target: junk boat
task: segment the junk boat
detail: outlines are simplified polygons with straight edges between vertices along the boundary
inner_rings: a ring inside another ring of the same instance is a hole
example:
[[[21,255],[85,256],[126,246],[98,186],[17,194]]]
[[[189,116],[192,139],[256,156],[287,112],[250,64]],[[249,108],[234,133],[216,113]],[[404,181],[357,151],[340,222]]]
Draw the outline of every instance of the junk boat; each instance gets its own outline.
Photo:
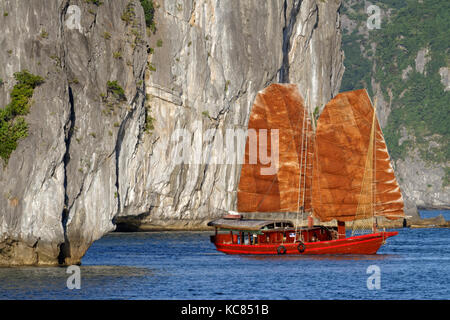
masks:
[[[267,220],[245,219],[235,220],[223,219],[215,220],[208,224],[215,227],[216,231],[215,235],[211,236],[211,240],[216,246],[217,250],[229,254],[350,254],[375,254],[386,239],[399,233],[397,232],[380,232],[364,235],[356,236],[345,238],[345,226],[341,223],[341,228],[337,227],[315,226],[309,227],[295,228],[292,222],[281,220]]]
[[[248,128],[253,130],[253,141],[250,133],[246,139],[245,160],[242,166],[237,196],[237,213],[232,212],[220,219],[209,222],[208,225],[215,228],[215,233],[211,238],[218,251],[231,254],[375,254],[387,238],[397,235],[396,231],[389,232],[377,230],[377,219],[381,217],[392,220],[404,218],[404,206],[401,192],[393,171],[385,141],[376,114],[376,102],[374,108],[365,89],[340,93],[326,105],[316,123],[314,116],[309,114],[297,86],[292,84],[273,84],[257,94],[250,116]],[[243,213],[261,214],[270,212],[295,213],[295,222],[287,220],[243,219]],[[274,165],[265,159],[252,160],[259,145],[259,157],[263,148],[275,159],[276,170],[268,170]],[[275,130],[279,140],[272,141],[260,135]],[[299,219],[305,220],[306,216],[308,220],[308,226],[299,226]],[[346,222],[351,230],[351,236],[346,237]],[[322,224],[313,226],[313,217]]]

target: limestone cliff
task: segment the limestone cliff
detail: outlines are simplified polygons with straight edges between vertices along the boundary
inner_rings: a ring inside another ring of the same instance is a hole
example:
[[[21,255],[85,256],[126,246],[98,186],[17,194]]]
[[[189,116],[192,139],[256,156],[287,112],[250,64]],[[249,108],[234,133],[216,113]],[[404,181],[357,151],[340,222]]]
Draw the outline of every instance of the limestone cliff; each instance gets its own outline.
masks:
[[[120,216],[142,214],[139,222],[142,228],[179,228],[203,226],[205,221],[236,207],[236,188],[241,166],[234,164],[222,165],[208,164],[203,161],[199,164],[176,164],[175,142],[170,139],[177,128],[184,128],[192,136],[187,143],[193,155],[199,153],[208,159],[221,158],[224,154],[224,138],[228,129],[245,129],[248,121],[249,112],[257,92],[273,82],[298,83],[311,109],[323,105],[338,92],[343,71],[343,56],[340,49],[339,17],[337,13],[339,1],[250,1],[230,2],[208,1],[188,1],[180,5],[176,1],[162,1],[156,13],[157,33],[151,37],[151,47],[156,49],[149,59],[156,71],[151,72],[146,80],[146,89],[155,128],[151,138],[136,146],[134,157],[124,159],[119,178]],[[212,139],[204,138],[200,145],[196,145],[198,134],[209,129],[214,133]]]
[[[222,139],[228,129],[245,129],[252,103],[258,91],[275,82],[298,83],[310,110],[321,107],[338,93],[344,69],[338,9],[341,3],[335,0],[235,1],[194,0],[187,1],[155,0],[156,33],[146,29],[143,9],[137,0],[91,1],[77,0],[31,1],[26,7],[18,1],[9,0],[2,3],[6,15],[1,15],[2,43],[0,73],[4,83],[0,88],[0,101],[2,106],[8,103],[14,82],[13,73],[25,69],[46,78],[44,83],[34,91],[32,108],[26,118],[29,125],[29,136],[21,141],[7,163],[0,164],[0,264],[37,264],[78,263],[91,243],[125,221],[135,221],[149,228],[196,228],[227,210],[234,209],[240,167],[239,163],[217,164],[206,161],[177,164],[178,144],[173,138],[178,129],[184,129],[191,137],[185,141],[192,151],[190,157],[221,158],[227,153]],[[72,4],[81,9],[80,23],[68,22],[74,13]],[[207,132],[209,136],[198,139]]]
[[[142,41],[146,33],[144,15],[139,4],[132,1],[133,8],[127,7],[128,1],[104,1],[98,6],[92,1],[44,1],[34,0],[26,3],[12,0],[2,2],[0,22],[1,31],[0,73],[4,83],[0,89],[0,101],[3,107],[11,99],[9,93],[14,84],[13,73],[25,69],[44,78],[46,82],[35,89],[30,113],[25,117],[29,127],[28,137],[20,141],[17,148],[11,155],[7,164],[2,160],[0,167],[0,264],[43,264],[78,263],[91,243],[113,229],[112,219],[118,210],[117,185],[117,161],[122,149],[124,136],[131,126],[143,126],[145,114],[143,106],[144,95],[144,77],[147,55],[146,43]],[[119,84],[124,89],[125,99],[117,98],[108,82]],[[121,18],[126,11],[131,9],[134,26],[128,25]]]

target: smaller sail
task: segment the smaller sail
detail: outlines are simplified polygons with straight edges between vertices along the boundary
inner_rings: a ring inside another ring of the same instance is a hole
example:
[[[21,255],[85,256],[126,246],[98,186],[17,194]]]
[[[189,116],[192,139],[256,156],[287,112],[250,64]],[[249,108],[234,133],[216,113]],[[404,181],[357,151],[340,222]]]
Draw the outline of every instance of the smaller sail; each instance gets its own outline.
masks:
[[[312,203],[314,210],[314,215],[322,221],[329,221],[335,219],[342,221],[351,221],[367,218],[371,215],[384,216],[390,219],[396,219],[404,216],[402,195],[393,170],[384,138],[369,97],[366,90],[356,90],[339,94],[326,105],[319,119],[316,132],[312,190]]]

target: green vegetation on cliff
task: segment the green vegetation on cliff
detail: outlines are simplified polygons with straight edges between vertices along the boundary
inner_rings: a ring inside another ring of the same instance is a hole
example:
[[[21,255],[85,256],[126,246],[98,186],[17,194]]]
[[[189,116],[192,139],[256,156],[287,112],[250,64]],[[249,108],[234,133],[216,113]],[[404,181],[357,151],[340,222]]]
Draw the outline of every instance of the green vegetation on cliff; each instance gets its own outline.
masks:
[[[341,12],[362,27],[359,32],[357,28],[351,32],[344,32],[343,45],[346,57],[345,62],[346,70],[342,83],[342,90],[349,90],[365,87],[373,94],[372,79],[380,84],[386,101],[391,101],[391,112],[384,130],[385,136],[391,155],[395,159],[404,158],[407,152],[413,149],[418,150],[422,159],[437,163],[444,163],[450,159],[450,111],[450,91],[445,91],[438,71],[444,67],[450,68],[449,48],[450,40],[448,33],[450,26],[450,1],[424,0],[420,2],[416,0],[385,0],[373,2],[389,15],[383,17],[381,29],[368,30],[365,24],[368,17],[363,5],[347,0]],[[424,63],[424,70],[416,69],[416,58]],[[424,55],[418,59],[419,51]]]
[[[146,23],[146,26],[151,29],[152,33],[156,31],[156,27],[154,19],[154,15],[155,7],[153,1],[149,0],[140,0],[140,2],[144,10]]]
[[[154,16],[155,6],[152,0],[140,0],[140,3],[144,11],[146,26],[153,32],[157,31],[156,30],[156,25],[154,20]],[[127,25],[131,23],[135,18],[136,14],[134,10],[134,3],[130,1],[127,5],[125,10],[122,15],[121,18]]]
[[[28,135],[28,126],[23,116],[28,115],[31,104],[30,100],[36,87],[44,82],[44,79],[39,76],[32,74],[25,70],[24,71],[15,73],[14,76],[17,82],[11,92],[11,102],[4,108],[0,110],[0,157],[6,162],[7,162],[12,152],[16,149],[18,141]]]
[[[111,92],[117,99],[125,101],[126,99],[125,92],[123,88],[118,84],[117,80],[113,80],[115,81],[108,81],[107,84],[107,88],[108,92]]]
[[[98,0],[84,0],[87,2],[85,3],[90,3],[95,5],[98,6],[102,5],[103,3],[102,1]]]

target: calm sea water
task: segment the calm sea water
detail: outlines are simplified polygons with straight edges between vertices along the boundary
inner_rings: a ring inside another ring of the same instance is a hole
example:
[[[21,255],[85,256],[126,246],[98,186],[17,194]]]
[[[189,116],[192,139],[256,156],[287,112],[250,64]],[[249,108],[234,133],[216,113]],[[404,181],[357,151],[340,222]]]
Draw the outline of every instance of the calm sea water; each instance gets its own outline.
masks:
[[[0,299],[214,299],[269,299],[273,300],[296,299],[450,299],[450,229],[399,229],[399,235],[389,239],[386,245],[381,247],[377,255],[365,256],[263,256],[236,256],[219,253],[209,241],[210,232],[163,232],[141,233],[111,233],[93,244],[83,259],[81,269],[81,289],[67,289],[67,268],[47,267],[0,268]],[[369,290],[367,286],[367,270],[372,264],[380,268],[380,289]],[[431,217],[442,214],[450,221],[450,211],[421,211],[422,217]]]

